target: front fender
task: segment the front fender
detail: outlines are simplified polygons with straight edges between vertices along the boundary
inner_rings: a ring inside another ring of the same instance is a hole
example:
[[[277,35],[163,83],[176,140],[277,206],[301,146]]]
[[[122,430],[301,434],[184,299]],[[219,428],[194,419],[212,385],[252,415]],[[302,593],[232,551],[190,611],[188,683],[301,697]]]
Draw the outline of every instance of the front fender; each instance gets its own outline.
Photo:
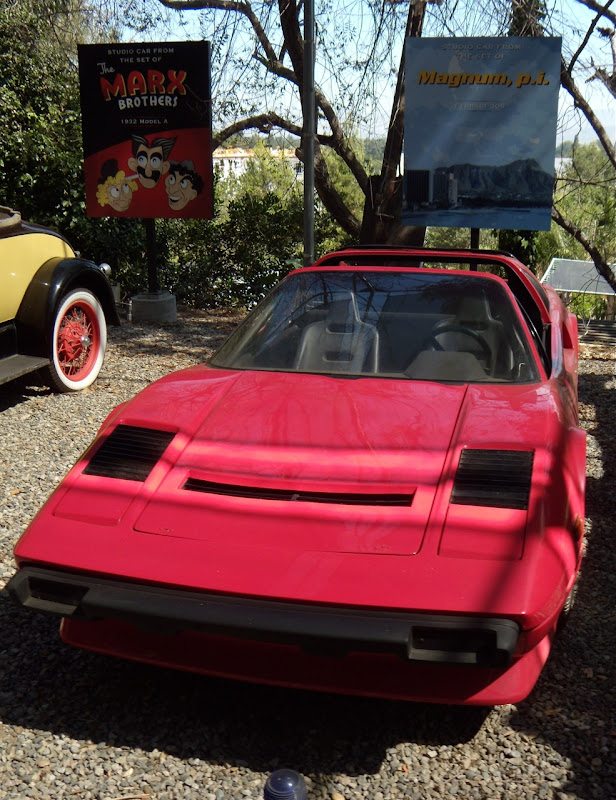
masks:
[[[111,287],[104,273],[94,263],[76,258],[51,258],[41,266],[30,283],[19,308],[16,318],[16,324],[19,352],[26,355],[47,356],[50,350],[54,316],[62,297],[75,288],[89,289],[98,299],[103,309],[107,323],[116,325],[120,323]]]

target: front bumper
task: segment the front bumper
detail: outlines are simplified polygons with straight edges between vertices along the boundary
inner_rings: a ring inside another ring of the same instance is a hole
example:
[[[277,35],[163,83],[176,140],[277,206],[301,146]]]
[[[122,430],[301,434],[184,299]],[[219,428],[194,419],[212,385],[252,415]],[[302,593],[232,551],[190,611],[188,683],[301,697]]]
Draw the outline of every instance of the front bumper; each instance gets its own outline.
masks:
[[[208,593],[143,584],[26,565],[7,584],[6,591],[10,598],[24,607],[76,621],[106,620],[131,624],[140,632],[168,637],[193,632],[228,638],[290,645],[316,656],[344,656],[350,653],[380,653],[398,657],[404,661],[451,665],[471,665],[479,668],[506,669],[511,663],[520,633],[518,624],[510,619],[400,612],[285,602],[264,599]]]

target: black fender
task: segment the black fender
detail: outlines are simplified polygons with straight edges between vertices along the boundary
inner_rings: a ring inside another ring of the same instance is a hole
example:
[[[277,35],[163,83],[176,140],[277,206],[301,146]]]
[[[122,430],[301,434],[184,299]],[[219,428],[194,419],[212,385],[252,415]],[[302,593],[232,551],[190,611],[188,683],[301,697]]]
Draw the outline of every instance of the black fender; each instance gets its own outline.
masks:
[[[95,295],[101,304],[108,324],[119,325],[120,321],[109,281],[101,269],[92,262],[77,258],[63,258],[58,257],[47,260],[39,269],[31,281],[24,295],[15,320],[19,352],[25,355],[32,355],[48,357],[51,350],[51,338],[55,313],[63,297],[69,292],[78,288],[88,289]]]

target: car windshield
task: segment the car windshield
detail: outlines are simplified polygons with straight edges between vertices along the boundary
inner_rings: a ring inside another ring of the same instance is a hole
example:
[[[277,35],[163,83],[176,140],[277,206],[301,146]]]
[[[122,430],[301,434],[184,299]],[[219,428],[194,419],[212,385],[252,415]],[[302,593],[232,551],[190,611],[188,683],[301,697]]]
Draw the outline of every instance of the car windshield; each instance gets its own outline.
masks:
[[[491,276],[434,271],[325,271],[315,270],[291,274],[261,303],[212,358],[210,365],[224,368],[298,372],[333,375],[386,377],[449,382],[530,382],[538,379],[538,371],[523,328],[505,285]]]

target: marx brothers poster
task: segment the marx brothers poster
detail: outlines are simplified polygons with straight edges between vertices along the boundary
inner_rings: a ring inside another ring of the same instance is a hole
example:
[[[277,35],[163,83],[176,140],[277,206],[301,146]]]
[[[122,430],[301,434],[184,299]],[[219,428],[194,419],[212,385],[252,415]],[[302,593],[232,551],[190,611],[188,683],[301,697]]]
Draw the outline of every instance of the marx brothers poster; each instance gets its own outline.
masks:
[[[189,218],[212,218],[212,180],[209,42],[164,43],[79,45],[79,64],[87,212],[92,217]]]

